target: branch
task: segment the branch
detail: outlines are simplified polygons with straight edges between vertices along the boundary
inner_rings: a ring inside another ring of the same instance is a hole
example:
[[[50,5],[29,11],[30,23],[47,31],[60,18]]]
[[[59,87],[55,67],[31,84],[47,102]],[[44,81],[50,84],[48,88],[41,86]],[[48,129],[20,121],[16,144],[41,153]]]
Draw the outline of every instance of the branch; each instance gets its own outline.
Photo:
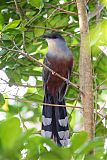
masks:
[[[85,96],[81,95],[81,99],[83,108],[84,126],[85,131],[88,133],[88,139],[91,140],[93,139],[94,135],[94,117],[93,110],[94,112],[93,99],[93,82],[92,71],[91,54],[90,42],[89,33],[89,27],[87,14],[86,7],[84,1],[85,0],[76,0],[77,4],[78,13],[79,23],[81,39],[80,51],[79,64],[79,71],[80,85],[80,89],[83,90],[84,95]]]
[[[104,111],[104,109],[106,105],[106,101],[103,106],[102,106],[98,112],[100,114],[102,113],[100,113],[103,109]]]
[[[100,83],[94,90],[94,93],[97,89],[98,91],[102,85],[107,81],[107,79],[106,79]]]
[[[64,8],[58,8],[58,6],[50,5],[49,3],[49,7],[54,8],[57,10],[61,11],[66,14],[70,14],[71,15],[72,14],[77,16],[77,14],[78,13],[69,11],[62,9]]]
[[[40,16],[41,8],[38,13],[29,20],[28,21],[24,26],[24,27],[28,26],[35,21],[38,16],[39,14]]]
[[[72,108],[76,108],[83,109],[83,108],[79,106],[67,105],[63,105],[55,104],[51,104],[39,102],[35,102],[37,104],[46,105],[46,106],[59,107],[65,107],[69,108],[67,107]],[[14,100],[19,102],[26,103],[35,103],[33,102],[35,101],[23,100],[15,98],[4,98],[7,99]]]
[[[16,6],[16,10],[18,13],[22,22],[21,24],[23,28],[23,16],[21,11],[21,7],[18,6],[17,0],[14,0],[15,6]],[[26,47],[25,40],[25,31],[22,31],[23,43],[23,49],[24,51]]]
[[[102,114],[102,118],[97,122],[96,123],[95,125],[97,125],[101,122],[102,122],[103,119],[107,118],[107,114],[103,116]]]
[[[8,84],[9,86],[13,85],[23,87],[36,88],[40,88],[44,86],[40,85],[34,85],[24,84],[12,83],[9,82],[1,78],[0,77],[1,80],[5,82],[6,83],[0,83],[1,84]]]
[[[94,11],[88,14],[88,21],[94,17],[98,14],[100,13],[98,12],[101,12],[105,6],[105,4],[102,5],[101,3]]]
[[[100,87],[99,90],[107,90],[107,87]]]
[[[70,101],[77,101],[81,99],[77,97],[78,98],[69,98],[65,97],[65,100]]]
[[[11,49],[1,46],[0,45],[1,48],[12,52],[18,53],[22,55],[27,58],[27,59],[31,61],[35,64],[37,64],[42,67],[46,69],[56,76],[60,78],[68,84],[73,87],[80,91],[83,95],[84,93],[83,94],[82,90],[80,90],[79,86],[78,86],[75,84],[71,82],[67,79],[64,77],[63,77],[59,74],[55,72],[55,71],[48,67],[44,64],[39,61],[31,56],[27,53],[24,52],[20,50],[15,50]]]
[[[76,4],[76,2],[74,1],[69,1],[71,2],[66,2],[62,4],[59,4],[59,3],[54,6],[58,7],[56,6],[62,6],[66,7],[67,5]]]
[[[19,15],[21,20],[22,20],[22,17],[20,9],[17,3],[17,0],[14,0],[15,6],[16,7],[16,11]]]
[[[104,108],[106,104],[106,101],[103,106],[104,107],[101,107],[99,111],[96,112],[95,110],[96,115],[97,114],[101,117],[102,117],[100,120],[95,123],[95,125],[99,125],[102,121],[103,119],[107,119],[107,114],[102,114],[100,113]]]
[[[61,30],[55,28],[51,28],[42,26],[35,26],[37,25],[34,26],[30,25],[31,27],[36,28],[50,30],[56,32],[64,33],[65,34],[73,37],[78,39],[79,41],[80,39],[78,37],[73,34],[73,33]],[[29,27],[29,25],[26,26]],[[29,29],[29,28],[28,27],[28,29]]]

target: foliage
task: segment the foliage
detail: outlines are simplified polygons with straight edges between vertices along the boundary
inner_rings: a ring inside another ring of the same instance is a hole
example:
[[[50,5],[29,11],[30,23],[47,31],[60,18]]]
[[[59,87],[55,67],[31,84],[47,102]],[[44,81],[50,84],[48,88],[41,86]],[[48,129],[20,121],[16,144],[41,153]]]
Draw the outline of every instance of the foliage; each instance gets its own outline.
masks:
[[[87,139],[87,133],[83,131],[74,134],[71,139],[72,143],[71,147],[66,148],[62,148],[55,145],[51,140],[43,138],[39,134],[35,134],[34,130],[27,130],[23,131],[21,127],[21,123],[19,118],[7,113],[6,115],[6,119],[1,121],[0,124],[0,159],[5,159],[3,160],[10,159],[12,160],[17,159],[26,159],[24,160],[30,159],[34,160],[39,158],[42,160],[46,160],[50,159],[54,160],[66,160],[81,159],[87,157],[87,155],[89,160],[90,159],[99,159],[100,156],[105,156],[104,151],[104,139],[102,138],[95,138],[92,142],[88,142]],[[89,155],[89,157],[88,155],[93,148],[97,151],[96,152],[95,156]],[[100,148],[100,152],[99,150],[98,148]]]
[[[100,18],[93,17],[89,22],[92,53],[93,76],[94,86],[94,95],[95,117],[96,126],[95,133],[95,138],[92,142],[88,142],[86,133],[82,131],[83,119],[81,112],[81,109],[76,109],[68,108],[71,136],[71,146],[67,148],[61,148],[57,146],[51,141],[40,136],[41,113],[41,109],[43,98],[42,77],[42,67],[37,64],[35,64],[26,57],[22,56],[19,52],[13,52],[16,50],[25,52],[29,55],[38,60],[38,62],[43,62],[43,59],[47,51],[47,44],[41,37],[42,35],[53,31],[60,32],[66,40],[68,45],[72,50],[74,58],[73,72],[71,77],[71,81],[76,84],[79,84],[78,72],[80,35],[76,4],[74,1],[64,0],[64,5],[61,0],[14,0],[1,0],[0,3],[0,70],[5,73],[6,79],[3,79],[2,74],[0,77],[1,82],[0,105],[0,114],[1,118],[0,125],[0,160],[19,160],[23,159],[28,160],[34,160],[38,159],[45,160],[51,159],[60,160],[80,160],[84,159],[89,160],[106,159],[107,155],[105,145],[107,131],[106,126],[106,110],[107,78],[107,57],[99,48],[99,46],[103,46],[107,44],[107,20],[106,18],[107,14],[106,5],[100,14]],[[81,104],[79,97],[79,92],[74,88],[69,87],[69,89],[66,95],[66,99],[67,105],[80,106]],[[88,4],[89,12],[93,12],[98,2],[90,0]],[[90,153],[94,149],[95,155]],[[11,50],[6,50],[6,48],[13,49]],[[4,112],[8,110],[8,113]],[[3,83],[5,83],[5,88]]]

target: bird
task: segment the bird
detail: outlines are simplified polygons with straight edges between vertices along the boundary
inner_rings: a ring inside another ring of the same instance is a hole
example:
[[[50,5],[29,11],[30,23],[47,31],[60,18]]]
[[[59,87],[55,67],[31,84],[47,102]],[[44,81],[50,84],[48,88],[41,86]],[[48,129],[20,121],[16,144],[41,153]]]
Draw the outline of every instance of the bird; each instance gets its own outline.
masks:
[[[45,58],[44,59],[44,64],[48,67],[54,71],[55,72],[51,72],[45,68],[43,68],[42,76],[43,82],[44,93],[44,97],[42,113],[42,124],[41,135],[48,138],[53,139],[58,146],[64,146],[62,147],[69,146],[70,144],[70,136],[68,120],[67,111],[65,105],[65,95],[67,91],[68,87],[68,83],[67,83],[70,79],[70,77],[73,65],[73,57],[72,53],[68,47],[64,38],[58,33],[49,33],[51,34],[44,35],[43,38],[47,41],[48,45],[48,51]],[[67,79],[66,83],[63,79],[54,74],[57,73],[61,76]],[[63,105],[63,107],[57,106],[58,105]]]

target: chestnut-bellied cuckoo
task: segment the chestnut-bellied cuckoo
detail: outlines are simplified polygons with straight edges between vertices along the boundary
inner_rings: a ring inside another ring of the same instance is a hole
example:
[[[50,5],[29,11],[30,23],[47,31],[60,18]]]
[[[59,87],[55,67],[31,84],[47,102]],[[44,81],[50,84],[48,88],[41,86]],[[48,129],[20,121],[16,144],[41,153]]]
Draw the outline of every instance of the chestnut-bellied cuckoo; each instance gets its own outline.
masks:
[[[64,98],[67,91],[68,85],[67,80],[66,82],[55,74],[56,73],[57,73],[68,80],[69,81],[72,68],[73,64],[73,57],[71,52],[66,43],[64,39],[60,34],[56,33],[50,33],[52,34],[44,35],[43,38],[45,38],[48,44],[48,54],[47,52],[46,57],[44,60],[44,64],[50,68],[54,71],[53,73],[48,70],[45,68],[43,68],[43,75],[44,97],[44,102],[42,113],[42,128],[41,135],[46,137],[54,139],[55,142],[60,146],[68,146],[70,143],[70,137],[69,130],[68,119],[67,114],[66,107],[62,107],[56,105],[63,105],[65,106],[65,100]],[[47,105],[49,104],[53,104],[51,106]],[[57,106],[52,106],[54,104]]]

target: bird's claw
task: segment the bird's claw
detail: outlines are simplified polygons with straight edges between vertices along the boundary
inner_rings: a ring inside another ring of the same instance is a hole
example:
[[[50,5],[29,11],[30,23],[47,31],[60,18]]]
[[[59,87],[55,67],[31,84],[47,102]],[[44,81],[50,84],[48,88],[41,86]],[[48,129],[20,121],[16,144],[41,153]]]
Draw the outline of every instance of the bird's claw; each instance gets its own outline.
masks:
[[[69,80],[66,80],[66,84],[69,85]]]

